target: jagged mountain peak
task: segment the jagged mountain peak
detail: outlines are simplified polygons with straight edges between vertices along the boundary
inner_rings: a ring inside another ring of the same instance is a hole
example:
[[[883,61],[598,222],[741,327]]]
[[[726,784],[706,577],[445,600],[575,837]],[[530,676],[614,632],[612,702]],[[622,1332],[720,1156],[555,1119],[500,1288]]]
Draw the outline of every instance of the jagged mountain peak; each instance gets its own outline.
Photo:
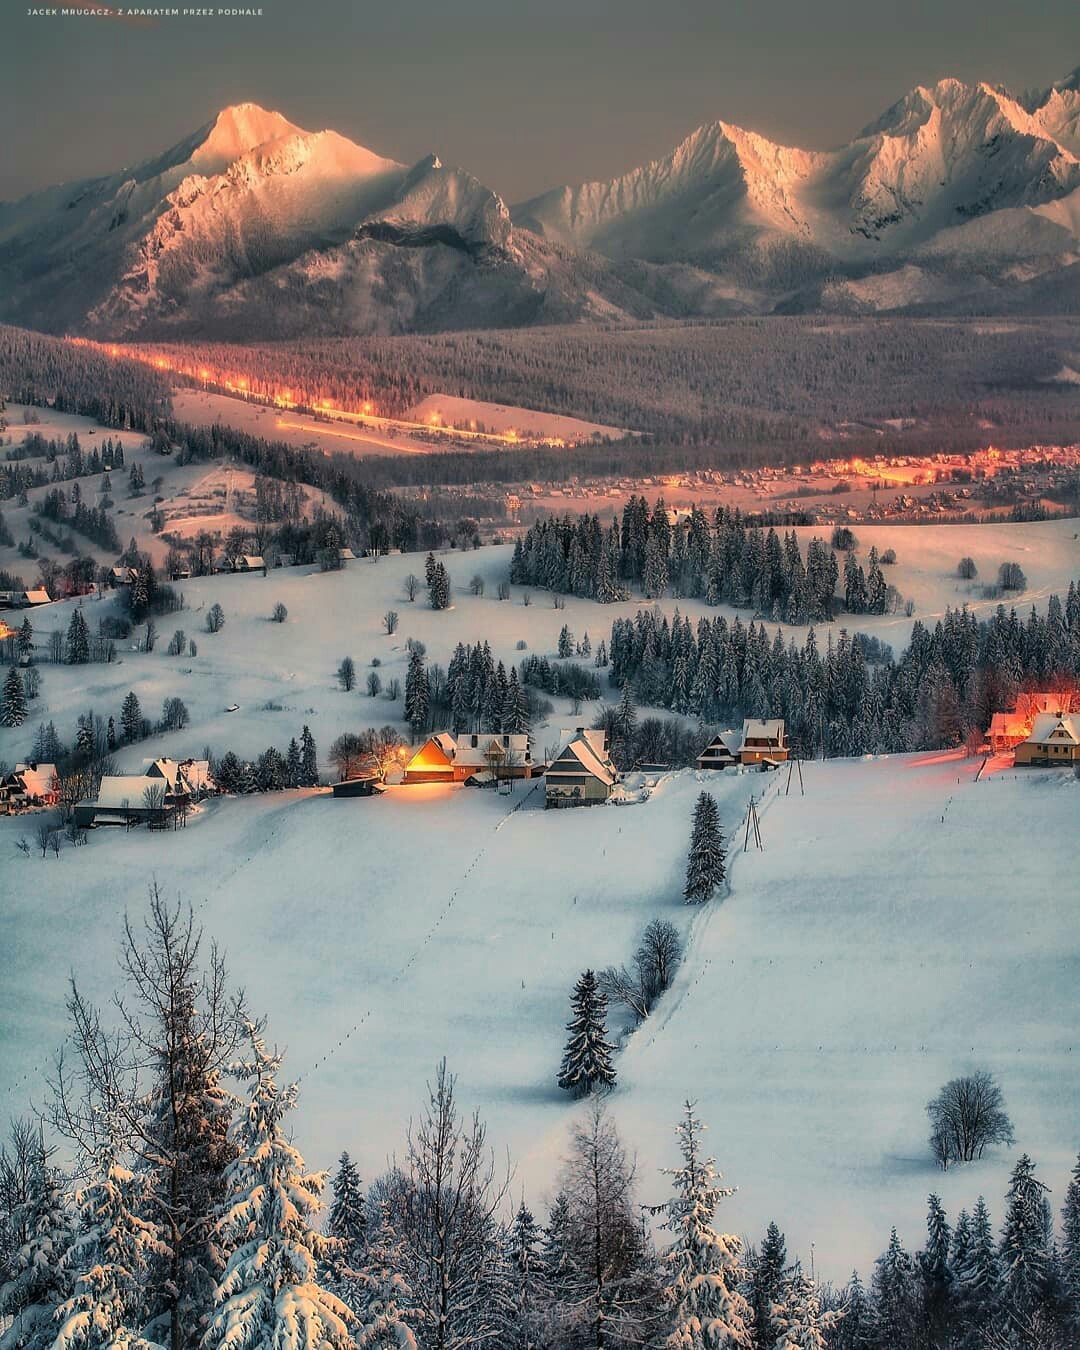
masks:
[[[246,102],[223,108],[203,130],[201,142],[190,156],[193,166],[206,175],[220,172],[237,159],[266,143],[291,136],[304,134],[301,129],[279,113],[266,110],[254,103]]]

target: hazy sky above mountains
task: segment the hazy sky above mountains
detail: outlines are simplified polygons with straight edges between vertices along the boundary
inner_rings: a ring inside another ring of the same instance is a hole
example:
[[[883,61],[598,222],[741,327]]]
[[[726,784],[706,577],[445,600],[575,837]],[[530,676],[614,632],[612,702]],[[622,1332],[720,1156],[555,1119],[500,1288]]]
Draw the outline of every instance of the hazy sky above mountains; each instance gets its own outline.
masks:
[[[559,183],[610,177],[667,151],[696,126],[719,118],[789,143],[815,149],[847,140],[912,87],[948,75],[1005,84],[1016,90],[1047,85],[1080,63],[1080,7],[1075,0],[888,0],[468,0],[263,0],[262,19],[32,18],[19,0],[5,0],[0,9],[0,49],[6,54],[0,92],[0,201],[48,184],[118,170],[165,150],[232,102],[257,101],[311,131],[328,126],[382,154],[411,163],[430,151],[467,169],[512,202]]]

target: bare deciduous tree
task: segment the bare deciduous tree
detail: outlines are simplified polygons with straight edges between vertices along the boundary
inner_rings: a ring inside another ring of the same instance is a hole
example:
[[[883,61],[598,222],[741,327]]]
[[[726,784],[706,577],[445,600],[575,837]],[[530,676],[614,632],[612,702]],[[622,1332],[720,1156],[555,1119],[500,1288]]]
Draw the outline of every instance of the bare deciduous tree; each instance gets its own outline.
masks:
[[[387,635],[393,635],[398,628],[399,615],[396,610],[390,609],[383,615],[383,625]]]
[[[415,575],[410,573],[404,580],[404,588],[407,598],[410,602],[414,601],[420,588],[420,583],[419,578]]]
[[[1012,1124],[1005,1111],[1003,1094],[992,1074],[985,1070],[978,1070],[970,1074],[950,1080],[926,1106],[931,1125],[930,1144],[935,1157],[944,1171],[952,1162],[966,1162],[981,1158],[986,1147],[995,1143],[1013,1144],[1014,1140]]]

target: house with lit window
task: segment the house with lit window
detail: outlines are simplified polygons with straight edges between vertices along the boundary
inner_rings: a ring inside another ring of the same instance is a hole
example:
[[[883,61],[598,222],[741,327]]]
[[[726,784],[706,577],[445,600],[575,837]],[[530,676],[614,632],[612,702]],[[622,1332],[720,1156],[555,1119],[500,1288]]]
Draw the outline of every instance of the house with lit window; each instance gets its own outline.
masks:
[[[744,720],[739,755],[740,763],[744,766],[773,767],[788,760],[789,752],[784,720],[779,718],[763,719],[749,718]]]
[[[1068,766],[1080,763],[1080,714],[1060,714],[1045,713],[1035,717],[1030,735],[1015,747],[1015,762],[1017,766],[1043,767]]]
[[[432,735],[419,747],[405,766],[403,780],[406,784],[438,782],[443,783],[465,782],[483,775],[490,775],[490,780],[497,778],[531,778],[537,769],[532,760],[529,735],[525,733],[467,733],[455,735],[446,731]]]
[[[603,804],[610,798],[620,776],[610,757],[607,732],[601,729],[578,728],[573,737],[545,771],[546,809]]]
[[[10,812],[33,807],[47,807],[56,804],[59,794],[59,782],[55,764],[31,761],[17,764],[13,771],[0,777],[0,809]]]

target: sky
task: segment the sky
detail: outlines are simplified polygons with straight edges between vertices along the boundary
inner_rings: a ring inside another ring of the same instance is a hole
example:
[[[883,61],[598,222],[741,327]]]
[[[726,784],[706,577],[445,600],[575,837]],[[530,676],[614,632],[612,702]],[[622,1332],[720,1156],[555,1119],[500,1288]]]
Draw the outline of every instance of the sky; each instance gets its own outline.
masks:
[[[330,127],[383,155],[410,163],[433,151],[446,163],[462,165],[511,202],[561,183],[614,176],[669,150],[694,127],[721,118],[786,143],[821,149],[847,140],[913,87],[949,75],[1022,89],[1045,86],[1080,64],[1080,5],[1071,0],[837,0],[416,0],[264,0],[261,17],[141,19],[30,14],[25,0],[0,0],[0,127],[16,133],[0,135],[0,200],[11,200],[37,188],[135,165],[176,143],[227,105],[249,100],[274,109],[309,131]]]

